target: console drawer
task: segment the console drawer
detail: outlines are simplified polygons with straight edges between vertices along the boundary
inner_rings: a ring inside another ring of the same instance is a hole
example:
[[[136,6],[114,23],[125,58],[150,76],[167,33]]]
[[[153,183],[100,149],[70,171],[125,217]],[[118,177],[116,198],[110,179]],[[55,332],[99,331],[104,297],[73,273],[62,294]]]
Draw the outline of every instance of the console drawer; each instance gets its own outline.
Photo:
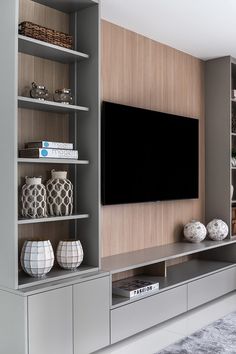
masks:
[[[187,311],[187,285],[183,285],[167,291],[145,298],[113,310],[111,310],[111,343],[114,343],[137,333],[182,313]]]
[[[192,309],[196,307],[223,295],[236,289],[236,268],[235,267],[213,274],[192,282],[188,283],[188,310]]]

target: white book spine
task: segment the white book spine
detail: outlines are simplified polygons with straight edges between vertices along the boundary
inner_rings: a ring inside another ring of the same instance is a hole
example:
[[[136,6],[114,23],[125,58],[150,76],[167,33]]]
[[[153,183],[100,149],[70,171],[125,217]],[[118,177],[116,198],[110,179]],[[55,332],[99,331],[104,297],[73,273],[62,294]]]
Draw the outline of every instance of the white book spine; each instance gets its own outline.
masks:
[[[52,141],[40,141],[36,142],[30,142],[26,144],[26,147],[29,148],[43,148],[60,149],[73,150],[73,144],[71,143],[52,142],[50,142]]]
[[[55,142],[42,141],[42,148],[60,149],[71,150],[73,150],[73,144],[69,143],[65,143]]]
[[[78,159],[78,151],[76,150],[62,150],[50,149],[46,149],[40,148],[39,151],[39,157],[44,158],[54,158],[71,159]]]

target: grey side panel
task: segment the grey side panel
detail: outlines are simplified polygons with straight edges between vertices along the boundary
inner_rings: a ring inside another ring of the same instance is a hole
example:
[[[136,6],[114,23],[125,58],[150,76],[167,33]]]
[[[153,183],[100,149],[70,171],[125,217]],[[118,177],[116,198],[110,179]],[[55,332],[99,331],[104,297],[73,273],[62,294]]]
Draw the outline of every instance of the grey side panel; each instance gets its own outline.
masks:
[[[145,299],[141,299],[135,303],[130,304],[111,311],[111,343],[114,343],[137,333],[155,325],[187,311],[187,285],[180,286],[168,291],[155,295],[149,297]]]
[[[230,226],[231,220],[230,216],[231,212],[230,198],[231,171],[230,164],[231,150],[231,100],[231,60],[229,56],[221,58],[207,61],[205,65],[205,90],[206,96],[205,100],[206,114],[206,130],[205,134],[206,138],[206,222],[209,222],[212,218],[218,217],[224,220]]]
[[[1,109],[0,126],[0,148],[1,152],[0,163],[1,168],[0,179],[1,192],[0,215],[1,237],[0,260],[0,284],[6,287],[13,288],[17,288],[17,193],[17,182],[16,171],[17,150],[16,146],[17,136],[16,132],[17,98],[17,34],[18,12],[18,0],[8,0],[1,2],[0,20],[2,29],[0,38],[1,52],[0,79],[1,77],[0,96],[0,105]]]
[[[0,291],[0,316],[1,320],[0,331],[0,354],[28,354],[27,341],[27,299],[21,296],[18,296],[4,291]]]
[[[29,330],[29,354],[50,354],[54,353],[59,354],[73,354],[73,344],[72,321],[72,286],[67,287],[44,293],[28,297],[28,322]]]
[[[77,90],[78,94],[78,104],[82,103],[89,107],[89,112],[80,114],[78,126],[78,147],[80,156],[90,160],[90,164],[87,166],[78,167],[78,203],[80,211],[85,210],[90,216],[89,220],[78,223],[78,235],[85,249],[90,251],[85,253],[85,263],[91,265],[96,266],[100,266],[99,247],[99,215],[100,193],[100,173],[99,169],[100,161],[100,137],[99,139],[100,123],[99,78],[99,5],[95,5],[89,8],[82,10],[77,13],[78,47],[81,51],[85,50],[90,55],[90,59],[79,63],[78,68],[78,86]]]
[[[106,346],[109,345],[109,297],[110,299],[109,276],[95,280],[86,282],[73,286],[74,312],[74,354],[87,354]]]
[[[236,268],[232,268],[227,270],[214,274],[192,282],[188,284],[188,310],[192,309],[196,307],[223,295],[236,289]]]

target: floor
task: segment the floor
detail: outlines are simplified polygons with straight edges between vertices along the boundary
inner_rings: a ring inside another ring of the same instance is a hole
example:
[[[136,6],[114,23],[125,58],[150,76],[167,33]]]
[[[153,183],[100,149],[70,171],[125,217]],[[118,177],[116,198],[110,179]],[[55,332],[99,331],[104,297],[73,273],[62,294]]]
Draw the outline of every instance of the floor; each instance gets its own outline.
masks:
[[[101,354],[153,354],[171,344],[190,334],[227,314],[236,310],[236,291],[218,299],[205,305],[186,314],[184,314],[175,318],[132,337],[100,351],[95,352]]]

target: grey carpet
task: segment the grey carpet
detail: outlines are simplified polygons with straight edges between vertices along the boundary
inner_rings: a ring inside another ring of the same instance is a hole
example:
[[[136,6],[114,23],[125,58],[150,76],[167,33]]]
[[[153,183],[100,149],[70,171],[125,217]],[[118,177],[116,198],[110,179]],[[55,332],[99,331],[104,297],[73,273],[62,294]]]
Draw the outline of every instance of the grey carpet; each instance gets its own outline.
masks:
[[[187,337],[157,353],[160,354],[236,354],[236,312],[234,312],[220,319],[200,330]]]

